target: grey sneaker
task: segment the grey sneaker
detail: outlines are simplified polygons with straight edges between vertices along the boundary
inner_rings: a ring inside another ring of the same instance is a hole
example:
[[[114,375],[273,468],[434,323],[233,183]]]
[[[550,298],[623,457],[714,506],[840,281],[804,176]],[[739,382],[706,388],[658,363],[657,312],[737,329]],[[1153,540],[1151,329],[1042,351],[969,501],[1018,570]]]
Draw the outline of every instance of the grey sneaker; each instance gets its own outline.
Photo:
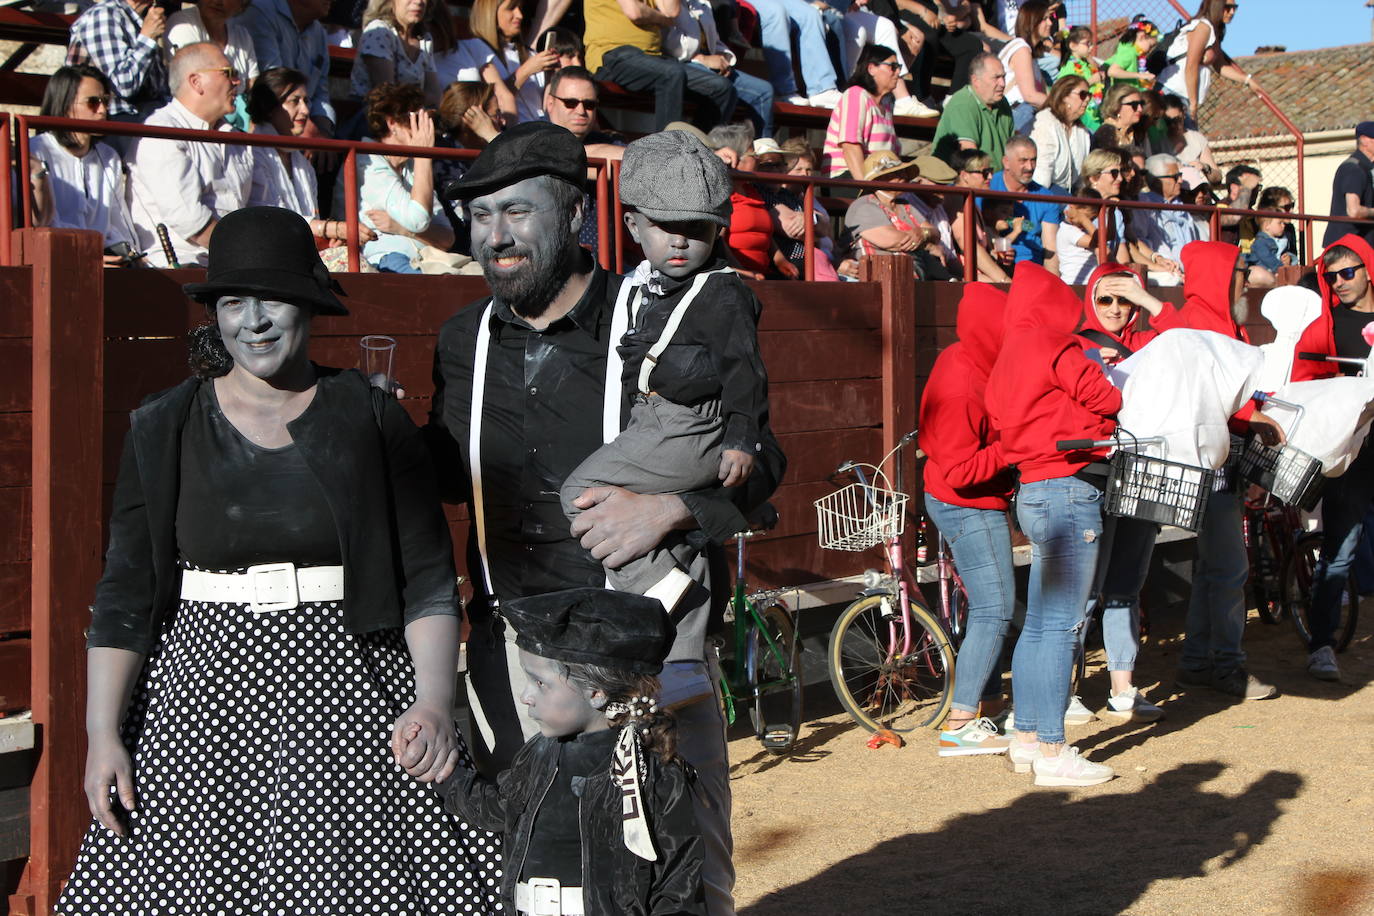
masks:
[[[1264,700],[1278,696],[1277,688],[1261,681],[1240,667],[1224,675],[1213,675],[1211,687],[1224,694],[1244,700]]]
[[[1213,685],[1213,672],[1209,669],[1194,670],[1179,667],[1176,672],[1175,682],[1178,687],[1185,689],[1210,689]]]
[[[1339,681],[1340,673],[1333,648],[1329,646],[1324,646],[1310,654],[1307,668],[1308,674],[1317,679],[1327,681]]]
[[[1097,717],[1085,706],[1078,695],[1072,695],[1065,711],[1064,725],[1082,725],[1094,721]]]

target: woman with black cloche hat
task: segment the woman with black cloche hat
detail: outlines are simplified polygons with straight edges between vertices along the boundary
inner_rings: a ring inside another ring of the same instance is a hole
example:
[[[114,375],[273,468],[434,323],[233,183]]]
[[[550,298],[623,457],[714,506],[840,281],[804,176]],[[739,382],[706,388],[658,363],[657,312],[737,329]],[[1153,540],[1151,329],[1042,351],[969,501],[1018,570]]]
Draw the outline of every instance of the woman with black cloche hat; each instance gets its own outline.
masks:
[[[236,211],[223,218],[210,243],[208,279],[185,288],[214,315],[193,337],[195,376],[133,411],[115,493],[107,556],[89,627],[86,792],[94,818],[58,913],[173,913],[448,914],[496,910],[500,842],[445,813],[427,786],[468,761],[450,716],[459,632],[452,547],[420,434],[392,398],[375,396],[360,373],[317,367],[307,356],[312,317],[347,314],[300,215],[266,206]],[[424,736],[402,762],[392,750],[402,729]]]

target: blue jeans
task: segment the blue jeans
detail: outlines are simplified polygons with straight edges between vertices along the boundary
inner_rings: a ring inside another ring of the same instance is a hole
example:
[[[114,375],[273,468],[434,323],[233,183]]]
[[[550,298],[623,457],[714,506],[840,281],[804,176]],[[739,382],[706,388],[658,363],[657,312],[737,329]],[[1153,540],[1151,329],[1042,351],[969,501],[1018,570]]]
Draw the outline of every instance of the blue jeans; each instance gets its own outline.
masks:
[[[738,70],[732,70],[726,78],[733,84],[739,104],[745,106],[747,115],[753,124],[758,137],[772,137],[774,132],[773,115],[774,92],[772,86],[766,80]],[[699,68],[713,74],[715,72],[697,62],[690,62],[689,67]]]
[[[1093,588],[1098,557],[1104,532],[1102,513],[1103,494],[1096,487],[1071,476],[1022,484],[1017,503],[1018,522],[1033,546],[1025,622],[1013,656],[1013,685],[1017,731],[1035,732],[1040,742],[1054,744],[1064,742],[1063,717],[1068,704],[1074,652],[1085,618],[1085,608]]]
[[[1014,565],[1008,523],[1005,511],[960,507],[945,503],[927,493],[925,499],[928,515],[948,542],[968,597],[967,633],[956,657],[956,672],[952,705],[955,710],[976,713],[980,699],[997,700],[1001,695],[1000,660],[1004,641],[1015,607]]]
[[[1029,137],[1038,109],[1023,101],[1012,106],[1014,133]]]
[[[752,4],[758,13],[760,28],[760,41],[769,70],[771,82],[776,95],[783,98],[798,94],[792,64],[791,26],[795,25],[798,32],[798,49],[807,96],[813,96],[837,87],[836,75],[827,49],[821,12],[803,0],[759,0]]]
[[[682,119],[684,95],[699,103],[693,123],[706,130],[730,119],[737,101],[734,86],[727,80],[705,67],[690,67],[675,59],[649,54],[636,47],[621,46],[612,49],[603,56],[602,64],[595,75],[597,80],[610,80],[634,92],[653,92],[655,97],[655,131],[661,131],[668,123]]]
[[[1100,597],[1103,603],[1102,633],[1109,671],[1133,671],[1139,647],[1139,596],[1147,577],[1159,528],[1157,524],[1126,517],[1108,517],[1105,524],[1107,548],[1102,557]],[[1097,596],[1090,602],[1089,617],[1094,612]]]
[[[423,271],[412,265],[411,258],[404,254],[392,251],[383,255],[374,263],[379,272],[385,272],[403,274],[419,274]]]
[[[1239,494],[1222,491],[1211,493],[1203,522],[1197,534],[1197,557],[1194,567],[1191,594],[1185,622],[1185,639],[1179,662],[1180,668],[1193,672],[1212,671],[1220,677],[1244,666],[1245,655],[1241,647],[1246,616],[1244,588],[1250,570],[1243,538],[1241,498]]]
[[[1343,475],[1326,481],[1322,503],[1323,549],[1316,571],[1309,618],[1311,633],[1310,652],[1325,646],[1334,646],[1338,609],[1352,567],[1355,563],[1362,532],[1374,498],[1374,448],[1367,442]],[[1370,584],[1362,581],[1362,591]]]

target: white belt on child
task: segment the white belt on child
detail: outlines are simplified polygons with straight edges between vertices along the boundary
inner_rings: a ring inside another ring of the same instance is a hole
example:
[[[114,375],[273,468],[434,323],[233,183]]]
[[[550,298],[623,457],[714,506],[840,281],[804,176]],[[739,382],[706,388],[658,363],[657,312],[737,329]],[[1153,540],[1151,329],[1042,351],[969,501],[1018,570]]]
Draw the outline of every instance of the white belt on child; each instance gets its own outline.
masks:
[[[525,882],[517,883],[515,890],[515,907],[518,912],[532,916],[581,916],[585,913],[582,895],[582,887],[563,887],[557,879],[547,878],[532,878]]]
[[[297,568],[292,562],[255,565],[240,573],[217,573],[195,570],[182,570],[181,599],[204,602],[248,604],[256,614],[296,609],[301,603],[343,600],[344,595],[343,566],[327,566]]]

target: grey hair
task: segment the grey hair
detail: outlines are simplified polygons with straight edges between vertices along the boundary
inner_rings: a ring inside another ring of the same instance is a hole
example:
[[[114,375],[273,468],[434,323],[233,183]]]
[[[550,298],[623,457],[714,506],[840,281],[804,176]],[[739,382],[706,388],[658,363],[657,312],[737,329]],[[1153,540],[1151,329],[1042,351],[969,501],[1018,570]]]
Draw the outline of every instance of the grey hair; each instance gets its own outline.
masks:
[[[1004,146],[1004,153],[1012,151],[1013,148],[1026,148],[1030,151],[1039,153],[1036,143],[1030,138],[1024,135],[1018,134],[1013,134],[1006,142]]]
[[[169,88],[174,96],[179,95],[189,75],[199,69],[212,68],[219,58],[227,60],[219,46],[211,42],[199,42],[182,47],[173,56],[168,69]]]
[[[968,71],[970,78],[977,76],[981,76],[992,62],[1001,62],[997,55],[987,52],[982,52],[973,57],[970,62]]]
[[[753,125],[746,122],[742,123],[722,124],[712,128],[707,137],[707,145],[712,151],[727,147],[732,150],[741,158],[751,153],[755,137]]]
[[[1153,176],[1158,177],[1162,176],[1168,166],[1175,166],[1180,164],[1178,159],[1173,155],[1165,153],[1160,153],[1148,157],[1145,163],[1147,171]]]

